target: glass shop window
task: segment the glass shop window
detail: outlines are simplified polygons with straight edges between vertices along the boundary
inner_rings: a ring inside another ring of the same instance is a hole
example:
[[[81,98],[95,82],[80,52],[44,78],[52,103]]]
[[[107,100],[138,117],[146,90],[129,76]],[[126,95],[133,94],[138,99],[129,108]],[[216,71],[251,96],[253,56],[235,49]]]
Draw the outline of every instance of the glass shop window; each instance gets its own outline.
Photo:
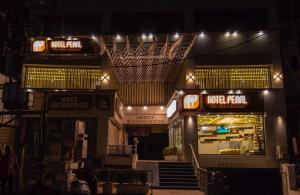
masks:
[[[169,129],[169,145],[172,146],[176,146],[179,152],[177,153],[181,153],[182,151],[182,146],[183,128],[183,124],[184,126],[183,120],[181,120],[175,124],[170,126]]]
[[[244,115],[236,114],[214,114],[212,115],[208,115],[198,116],[198,150],[199,154],[220,154],[227,155],[225,154],[236,155],[266,155],[265,147],[264,124],[264,115],[248,114],[242,114]]]

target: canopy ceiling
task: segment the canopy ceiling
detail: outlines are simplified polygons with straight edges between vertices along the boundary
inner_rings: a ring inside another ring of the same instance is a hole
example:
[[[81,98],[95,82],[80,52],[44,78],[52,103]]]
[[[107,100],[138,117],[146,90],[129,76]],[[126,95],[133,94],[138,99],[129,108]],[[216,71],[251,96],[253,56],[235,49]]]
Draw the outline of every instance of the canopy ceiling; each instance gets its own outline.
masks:
[[[172,81],[175,77],[181,64],[186,56],[187,56],[196,38],[196,34],[181,34],[177,36],[165,34],[161,35],[127,36],[99,36],[98,39],[101,47],[100,54],[107,54],[112,64],[112,67],[120,82],[157,82]]]

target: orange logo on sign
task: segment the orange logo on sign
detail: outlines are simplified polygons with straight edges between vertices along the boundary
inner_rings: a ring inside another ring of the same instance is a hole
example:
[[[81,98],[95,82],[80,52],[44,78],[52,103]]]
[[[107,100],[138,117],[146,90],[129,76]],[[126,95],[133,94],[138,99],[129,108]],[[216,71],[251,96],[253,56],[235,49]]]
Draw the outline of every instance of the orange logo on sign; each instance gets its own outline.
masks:
[[[46,45],[44,40],[35,40],[32,44],[32,51],[35,52],[44,52],[46,48]]]
[[[183,100],[183,108],[189,110],[194,110],[198,108],[200,104],[200,99],[199,95],[186,95]]]

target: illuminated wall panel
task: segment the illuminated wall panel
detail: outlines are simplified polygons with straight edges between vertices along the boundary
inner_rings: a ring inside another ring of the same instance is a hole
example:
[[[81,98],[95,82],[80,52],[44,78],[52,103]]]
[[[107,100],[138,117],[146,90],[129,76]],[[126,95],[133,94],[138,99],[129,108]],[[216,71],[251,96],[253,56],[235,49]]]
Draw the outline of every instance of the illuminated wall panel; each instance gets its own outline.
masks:
[[[266,67],[262,67],[228,68],[220,68],[216,67],[214,68],[198,68],[194,70],[195,81],[194,81],[197,88],[206,89],[250,89],[271,88],[271,79],[270,68]]]
[[[67,89],[94,89],[100,86],[101,74],[102,73],[100,69],[83,67],[65,67],[63,66],[59,67],[55,67],[25,66],[24,87],[27,88],[44,88]]]

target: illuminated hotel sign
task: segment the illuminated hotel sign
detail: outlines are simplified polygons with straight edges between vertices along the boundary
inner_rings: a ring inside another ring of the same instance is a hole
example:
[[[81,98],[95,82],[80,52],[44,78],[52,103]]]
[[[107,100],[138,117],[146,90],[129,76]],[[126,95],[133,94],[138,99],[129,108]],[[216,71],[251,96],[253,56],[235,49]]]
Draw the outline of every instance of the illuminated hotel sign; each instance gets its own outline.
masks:
[[[195,110],[199,108],[200,103],[200,99],[199,95],[195,94],[191,95],[188,95],[184,96],[183,103],[183,109],[190,110]]]
[[[167,108],[167,118],[171,118],[175,113],[177,110],[177,101],[176,100],[172,100],[172,101],[168,107]]]
[[[80,51],[82,48],[82,42],[79,40],[52,40],[54,41],[50,41],[49,46],[52,50],[57,51]]]
[[[93,39],[89,38],[85,38],[83,37],[79,39],[79,38],[55,38],[52,39],[48,37],[47,39],[46,37],[42,38],[39,37],[35,39],[33,38],[32,37],[33,41],[31,43],[31,52],[35,53],[39,53],[44,54],[42,53],[59,54],[96,54],[96,51],[98,51],[98,46],[96,42]]]
[[[203,97],[204,106],[208,108],[246,108],[248,105],[248,97],[247,95],[233,94],[228,95],[210,94],[204,94]]]

